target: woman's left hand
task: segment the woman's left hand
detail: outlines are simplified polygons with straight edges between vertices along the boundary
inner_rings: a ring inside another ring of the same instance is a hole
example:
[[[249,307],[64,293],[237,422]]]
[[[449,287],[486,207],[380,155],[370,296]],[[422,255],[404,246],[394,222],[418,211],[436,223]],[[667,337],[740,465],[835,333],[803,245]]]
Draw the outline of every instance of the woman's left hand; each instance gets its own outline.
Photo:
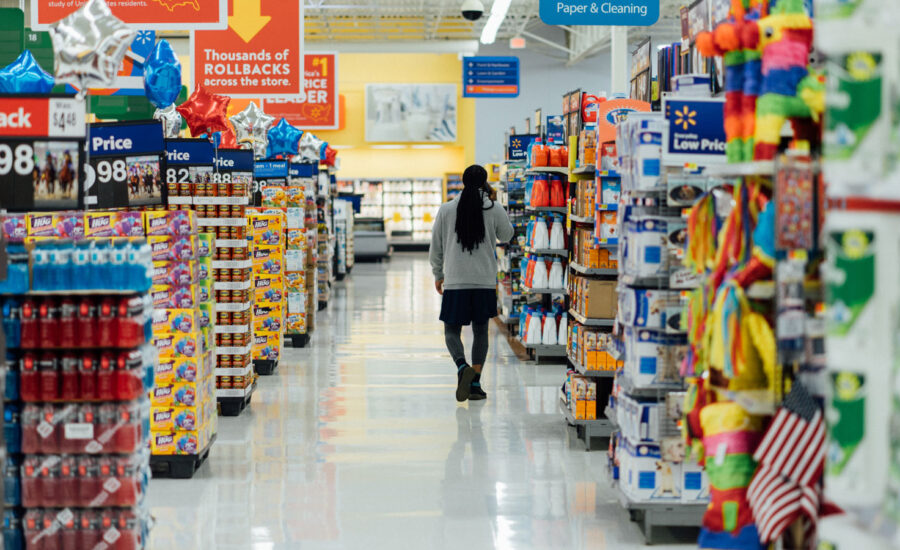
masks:
[[[435,287],[439,295],[443,295],[443,279],[440,279],[435,281]]]

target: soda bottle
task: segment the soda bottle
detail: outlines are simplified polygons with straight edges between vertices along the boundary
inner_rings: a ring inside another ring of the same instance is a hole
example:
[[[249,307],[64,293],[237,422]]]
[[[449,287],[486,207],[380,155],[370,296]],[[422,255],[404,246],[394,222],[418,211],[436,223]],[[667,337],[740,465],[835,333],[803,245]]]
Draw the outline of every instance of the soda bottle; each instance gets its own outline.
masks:
[[[97,413],[97,419],[95,433],[95,439],[100,445],[98,452],[110,453],[115,452],[115,444],[113,440],[118,430],[118,417],[116,405],[108,403],[99,406]],[[100,475],[103,476],[102,470]]]
[[[97,483],[95,495],[93,499],[95,506],[110,506],[115,505],[114,501],[111,497],[107,488],[116,485],[108,481],[116,476],[116,461],[114,457],[108,456],[102,456],[97,459]]]
[[[22,410],[21,415],[21,451],[28,454],[39,453],[41,448],[41,438],[38,432],[38,427],[41,421],[41,407],[34,404],[26,404]],[[11,409],[7,408],[6,413],[8,417]],[[10,419],[5,419],[8,425]]]
[[[3,303],[3,325],[6,338],[6,343],[8,348],[19,348],[21,340],[21,306],[18,300],[14,299],[9,299]]]
[[[80,390],[79,358],[72,352],[65,352],[59,361],[60,369],[60,379],[61,385],[60,398],[65,401],[77,401],[85,399]]]
[[[79,482],[78,507],[90,507],[95,500],[97,500],[103,489],[103,481],[99,475],[99,469],[98,458],[83,455],[78,457],[77,464]]]
[[[137,449],[141,431],[140,422],[140,417],[137,404],[122,403],[117,406],[117,428],[114,434],[112,452],[127,454],[135,452]]]
[[[114,546],[115,550],[136,550],[142,547],[140,523],[134,512],[130,509],[118,510],[116,525],[120,535],[116,541]]]
[[[98,547],[102,541],[102,535],[100,515],[97,511],[91,510],[83,510],[80,519],[80,524],[79,539],[77,548],[82,549],[93,549]]]
[[[54,507],[59,506],[61,501],[60,484],[60,456],[51,456],[49,457],[44,457],[39,467],[38,474],[40,478],[42,507]]]
[[[8,509],[4,512],[3,521],[3,541],[5,549],[23,550],[25,547],[25,540],[22,525],[22,519],[15,516],[15,511]]]
[[[47,402],[57,401],[60,397],[58,364],[56,355],[52,352],[47,351],[41,354],[38,363],[38,369],[40,376],[40,400]]]
[[[36,356],[33,352],[26,352],[20,360],[20,395],[22,400],[26,402],[36,402],[40,400],[41,391],[40,390],[41,385]]]
[[[7,507],[18,506],[22,506],[22,469],[12,457],[7,457],[6,467],[4,471],[3,487],[5,503]]]
[[[103,290],[112,288],[110,281],[110,254],[109,243],[93,240],[91,243],[90,254],[91,258],[90,263],[91,271],[90,284],[84,288]]]
[[[98,334],[97,333],[97,307],[92,298],[86,297],[80,300],[78,304],[78,311],[76,327],[78,347],[89,348],[97,347]]]
[[[65,297],[60,301],[59,308],[59,318],[58,325],[59,329],[58,342],[59,347],[70,349],[70,348],[81,347],[78,342],[77,333],[76,315],[77,311],[76,304],[71,298]]]
[[[20,346],[24,349],[33,349],[38,347],[38,309],[35,300],[31,298],[26,298],[22,303],[20,329]]]
[[[118,483],[108,485],[111,487],[118,487],[110,496],[111,505],[116,506],[134,506],[137,504],[139,491],[139,482],[137,474],[137,469],[131,456],[115,458],[115,477]]]
[[[136,297],[122,298],[119,302],[117,320],[118,347],[136,347],[143,343],[143,330],[142,319],[144,308],[144,303],[142,297],[134,296]]]
[[[78,548],[78,544],[80,527],[80,513],[76,510],[64,510],[57,515],[57,519],[66,518],[62,522],[62,526],[59,533],[59,541],[61,549]]]
[[[70,455],[62,457],[59,465],[58,490],[58,502],[52,506],[62,507],[77,506],[79,495],[79,481],[76,458]],[[69,548],[73,546],[63,546],[63,548]]]
[[[51,298],[46,298],[40,302],[38,309],[38,342],[40,347],[44,349],[50,349],[58,346],[59,324],[59,306],[55,299]]]
[[[43,537],[39,537],[43,528],[43,510],[39,509],[29,509],[26,513],[23,519],[23,529],[27,550],[43,550],[46,548]]]
[[[138,398],[143,390],[143,381],[141,375],[141,368],[143,364],[143,355],[140,350],[129,350],[120,352],[116,362],[115,383],[115,399],[123,401],[129,401]]]
[[[97,382],[98,360],[91,352],[86,352],[81,357],[79,363],[79,381],[80,393],[83,400],[92,400],[97,399]]]
[[[91,246],[91,241],[86,240],[75,243],[75,247],[72,254],[73,288],[80,290],[88,289],[91,284],[90,274]]]
[[[30,455],[25,457],[22,467],[22,505],[27,508],[39,507],[43,505],[43,496],[41,484],[41,479],[39,475],[39,470],[42,460],[39,456]]]
[[[58,524],[55,523],[56,512],[51,510],[45,510],[41,519],[42,537],[41,541],[42,545],[38,547],[42,550],[60,549],[63,548],[60,544],[60,533]],[[32,548],[29,544],[29,550]]]
[[[56,412],[56,407],[51,404],[44,404],[40,410],[40,419],[36,428],[38,438],[39,448],[38,453],[51,454],[55,454],[60,452],[58,437]]]
[[[108,348],[116,346],[116,330],[115,323],[116,307],[114,298],[106,297],[101,300],[98,310],[97,331],[97,336],[96,343],[98,347]]]
[[[99,366],[97,374],[97,387],[96,394],[97,398],[103,401],[109,401],[115,399],[115,357],[112,351],[105,351],[100,354]]]

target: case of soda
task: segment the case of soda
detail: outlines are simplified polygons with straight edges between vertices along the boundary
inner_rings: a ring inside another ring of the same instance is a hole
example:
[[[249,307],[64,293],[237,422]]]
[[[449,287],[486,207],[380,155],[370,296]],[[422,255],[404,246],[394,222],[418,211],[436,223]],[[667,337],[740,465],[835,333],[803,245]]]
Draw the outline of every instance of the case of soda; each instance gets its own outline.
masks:
[[[21,452],[28,454],[127,454],[134,453],[146,447],[149,435],[149,402],[145,400],[125,403],[113,403],[93,404],[89,403],[62,405],[46,404],[42,405],[26,404],[21,411]]]
[[[119,509],[113,508],[80,510],[43,508],[27,510],[22,522],[26,550],[94,550],[100,548],[107,550],[137,550],[144,547],[149,531],[149,515],[141,509]]]
[[[22,505],[27,508],[58,507],[98,508],[103,507],[130,507],[139,505],[143,499],[150,476],[147,458],[138,454],[126,456],[54,455],[29,455],[25,457],[21,469],[22,474],[21,489]],[[143,449],[142,454],[149,453],[149,449]]]
[[[150,246],[145,238],[115,238],[74,241],[55,239],[34,241],[32,253],[32,290],[44,291],[89,290],[131,290],[137,292],[145,292],[151,286],[152,254]]]

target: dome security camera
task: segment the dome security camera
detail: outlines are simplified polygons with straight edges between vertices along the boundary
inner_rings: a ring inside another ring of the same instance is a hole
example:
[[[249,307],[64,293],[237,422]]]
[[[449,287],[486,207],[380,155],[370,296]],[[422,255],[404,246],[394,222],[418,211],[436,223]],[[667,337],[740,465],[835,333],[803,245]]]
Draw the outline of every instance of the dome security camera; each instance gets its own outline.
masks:
[[[479,0],[464,0],[461,6],[462,15],[466,20],[475,21],[481,18],[484,12],[484,4]]]

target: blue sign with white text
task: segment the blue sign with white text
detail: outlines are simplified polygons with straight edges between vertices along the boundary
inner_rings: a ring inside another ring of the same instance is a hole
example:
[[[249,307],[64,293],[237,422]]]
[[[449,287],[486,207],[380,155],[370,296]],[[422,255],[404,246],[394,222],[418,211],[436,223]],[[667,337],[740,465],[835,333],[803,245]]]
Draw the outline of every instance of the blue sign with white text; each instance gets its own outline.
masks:
[[[89,163],[85,167],[84,204],[90,208],[114,208],[159,205],[164,204],[164,194],[163,171],[165,167],[164,156],[166,150],[161,122],[152,120],[146,121],[90,124],[87,130],[87,147],[90,154]]]
[[[536,134],[519,134],[515,135],[509,136],[508,140],[507,155],[507,160],[512,161],[524,161],[527,159],[528,149],[529,145],[538,137]]]
[[[316,176],[318,173],[318,163],[290,163],[290,176],[293,178],[299,178],[303,177],[308,178]]]
[[[222,171],[245,172],[253,172],[255,159],[252,150],[222,149],[217,149],[214,164],[217,170]]]
[[[462,64],[463,70],[463,97],[490,98],[511,98],[519,96],[520,76],[520,65],[518,57],[465,57]]]
[[[213,165],[215,156],[215,147],[211,142],[205,139],[170,139],[166,141],[167,164],[172,165]]]
[[[161,121],[148,121],[144,122],[130,122],[107,124],[91,124],[88,133],[89,138],[88,145],[91,155],[111,156],[125,154],[161,153],[165,150],[163,133]]]
[[[658,20],[660,15],[659,0],[540,0],[539,14],[542,21],[549,25],[586,25],[609,26],[647,26],[655,24]]]
[[[277,178],[287,178],[289,174],[288,168],[289,162],[285,160],[277,161],[259,161],[255,163],[254,176],[256,179]]]
[[[566,130],[564,117],[561,115],[549,116],[548,114],[546,121],[546,140],[548,144],[559,145],[565,145]]]
[[[720,98],[692,98],[678,99],[664,96],[662,108],[668,122],[664,147],[664,157],[666,164],[679,165],[686,163],[695,163],[701,165],[726,162],[726,137],[724,129],[724,100]]]

